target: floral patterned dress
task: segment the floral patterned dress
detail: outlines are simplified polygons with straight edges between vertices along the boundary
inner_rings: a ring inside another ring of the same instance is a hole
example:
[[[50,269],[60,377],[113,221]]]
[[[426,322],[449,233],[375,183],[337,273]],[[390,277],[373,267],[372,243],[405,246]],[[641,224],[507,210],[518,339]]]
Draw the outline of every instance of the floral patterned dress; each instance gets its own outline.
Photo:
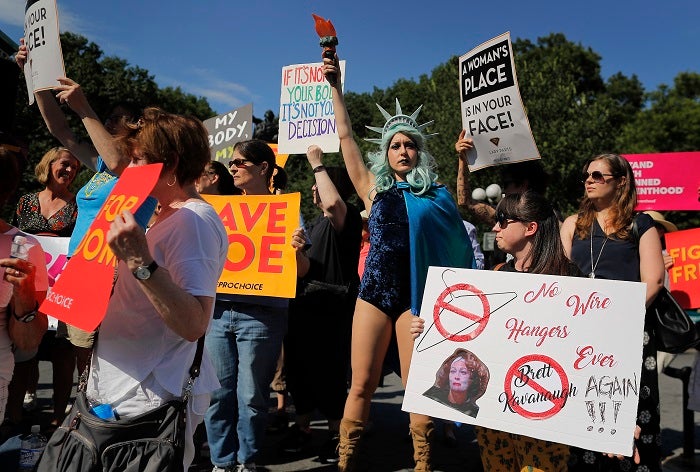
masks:
[[[57,236],[65,237],[69,237],[73,231],[77,217],[78,211],[76,200],[74,198],[47,219],[42,215],[38,193],[24,194],[18,202],[13,223],[22,231],[32,234],[52,233]]]

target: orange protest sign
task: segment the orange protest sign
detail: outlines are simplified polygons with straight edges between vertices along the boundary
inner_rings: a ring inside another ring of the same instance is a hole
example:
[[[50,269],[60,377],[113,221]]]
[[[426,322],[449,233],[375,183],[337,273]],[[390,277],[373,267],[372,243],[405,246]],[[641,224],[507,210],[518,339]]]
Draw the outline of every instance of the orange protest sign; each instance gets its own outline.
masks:
[[[65,268],[41,305],[40,311],[81,329],[91,331],[97,327],[105,315],[114,278],[114,272],[117,261],[106,240],[106,236],[112,221],[124,211],[136,212],[155,186],[163,164],[153,164],[148,166],[130,167],[125,169]]]
[[[289,154],[280,154],[278,151],[278,144],[276,143],[268,143],[268,144],[272,149],[275,154],[276,158],[276,164],[283,168],[284,168],[286,163],[289,156]]]
[[[227,260],[217,286],[217,292],[235,294],[294,298],[296,290],[296,272],[297,268],[295,251],[291,244],[292,234],[299,224],[300,193],[273,195],[222,196],[210,195],[203,196],[216,210],[227,231],[229,243]]]
[[[665,237],[667,250],[674,260],[674,265],[669,269],[670,289],[674,297],[684,309],[696,308],[700,307],[700,228],[688,230],[666,233]]]

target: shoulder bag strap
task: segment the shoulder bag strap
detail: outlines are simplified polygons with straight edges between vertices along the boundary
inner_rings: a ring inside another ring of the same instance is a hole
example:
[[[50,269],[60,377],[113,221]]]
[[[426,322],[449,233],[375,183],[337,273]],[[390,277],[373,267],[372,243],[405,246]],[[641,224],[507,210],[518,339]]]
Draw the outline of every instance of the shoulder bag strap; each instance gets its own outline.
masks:
[[[183,396],[185,400],[190,396],[192,387],[196,378],[199,376],[204,347],[205,335],[202,335],[198,340],[195,355],[191,366],[189,370],[190,377],[184,389],[184,394]],[[93,346],[87,360],[86,366],[79,378],[78,391],[86,391],[92,356],[97,342],[99,330],[96,330]]]
[[[640,236],[639,233],[639,229],[636,214],[633,218],[632,226],[631,228],[633,239],[636,245],[639,245]]]

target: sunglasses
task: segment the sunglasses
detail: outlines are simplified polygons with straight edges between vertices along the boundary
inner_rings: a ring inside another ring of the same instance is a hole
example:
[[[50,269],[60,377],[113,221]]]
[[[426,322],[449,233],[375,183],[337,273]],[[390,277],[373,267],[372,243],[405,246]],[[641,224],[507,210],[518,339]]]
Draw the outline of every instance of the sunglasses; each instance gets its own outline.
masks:
[[[615,177],[615,174],[605,173],[598,171],[594,171],[590,173],[586,172],[582,172],[582,183],[585,183],[589,177],[596,183],[605,183],[605,177]]]
[[[519,218],[508,215],[500,210],[496,216],[496,220],[499,225],[501,229],[505,229],[510,222],[522,222],[523,220]]]
[[[230,168],[234,166],[239,167],[245,167],[245,163],[250,163],[254,165],[258,165],[253,162],[247,159],[238,158],[230,161],[229,162],[228,167]]]

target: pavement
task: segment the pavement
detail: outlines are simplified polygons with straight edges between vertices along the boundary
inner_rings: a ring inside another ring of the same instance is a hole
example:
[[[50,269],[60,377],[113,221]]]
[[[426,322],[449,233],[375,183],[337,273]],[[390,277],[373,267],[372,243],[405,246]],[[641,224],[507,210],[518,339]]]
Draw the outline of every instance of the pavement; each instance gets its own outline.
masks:
[[[362,470],[373,472],[391,472],[411,470],[412,445],[408,433],[408,415],[401,411],[402,391],[400,380],[394,373],[384,377],[383,386],[378,389],[373,399],[370,416],[372,425],[363,439],[361,461]],[[662,448],[666,456],[663,466],[664,472],[700,471],[700,426],[698,413],[694,415],[694,449],[688,458],[683,456],[683,420],[682,397],[682,381],[664,374],[660,376],[661,404]],[[280,443],[284,434],[268,434],[257,466],[260,472],[283,472],[308,470],[321,471],[336,471],[335,464],[322,464],[317,457],[318,448],[327,439],[326,424],[320,417],[312,421],[312,442],[308,448],[297,454],[285,454],[280,451]],[[453,472],[462,471],[479,472],[482,468],[472,426],[463,425],[457,429],[457,446],[450,447],[442,441],[442,427],[438,420],[437,441],[433,455],[436,472]],[[44,428],[48,427],[51,404],[51,364],[41,361],[40,366],[40,381],[38,393],[39,410],[26,414],[18,432],[28,432],[32,424],[39,424]],[[10,472],[14,470],[6,464],[13,459],[13,448],[20,443],[15,435],[0,448],[0,470]],[[202,472],[211,470],[206,448],[201,448],[200,455],[189,472]],[[691,350],[676,357],[670,367],[680,368],[693,365],[695,352]],[[275,404],[274,395],[270,395],[270,408]],[[289,410],[293,420],[293,404]]]

